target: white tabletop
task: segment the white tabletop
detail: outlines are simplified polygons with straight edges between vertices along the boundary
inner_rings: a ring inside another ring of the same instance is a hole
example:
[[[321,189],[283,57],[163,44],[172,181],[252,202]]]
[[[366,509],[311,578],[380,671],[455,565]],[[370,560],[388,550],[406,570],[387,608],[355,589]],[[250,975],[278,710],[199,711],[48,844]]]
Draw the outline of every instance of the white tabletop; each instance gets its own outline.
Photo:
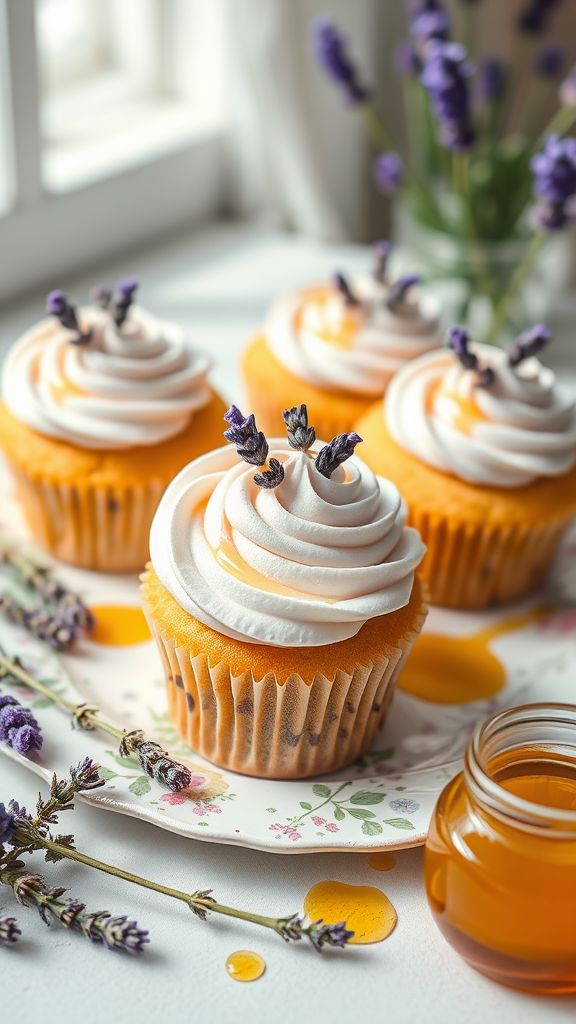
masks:
[[[386,1021],[395,1024],[484,1024],[488,1020],[510,1024],[552,1024],[576,1019],[576,999],[537,999],[494,985],[465,965],[444,941],[429,915],[422,884],[422,851],[398,852],[394,869],[383,874],[370,868],[367,855],[335,854],[282,856],[194,842],[161,831],[143,823],[80,805],[70,820],[78,847],[110,862],[185,890],[212,888],[219,900],[276,916],[301,910],[304,896],[314,882],[330,879],[382,887],[397,909],[398,926],[387,942],[319,955],[302,944],[288,947],[272,933],[214,916],[203,924],[180,904],[64,861],[47,869],[52,884],[63,884],[91,909],[130,914],[151,931],[152,944],[140,961],[109,953],[54,924],[49,932],[32,910],[16,907],[9,890],[0,892],[0,906],[18,916],[25,935],[17,947],[0,951],[0,1020],[52,1024],[71,1018],[92,1024],[118,1019],[123,1024],[163,1021],[180,1024],[271,1018],[279,1024],[301,1020]],[[369,255],[358,247],[325,247],[305,240],[241,228],[221,228],[158,247],[80,282],[51,282],[51,286],[67,287],[79,302],[87,285],[106,282],[131,272],[142,281],[142,304],[191,328],[198,343],[213,352],[219,361],[215,381],[229,398],[238,399],[234,364],[241,346],[262,317],[271,297],[288,286],[324,278],[332,268],[364,269]],[[30,807],[39,791],[36,778],[4,758],[0,759],[0,802],[13,797]],[[223,968],[227,956],[236,949],[250,949],[263,955],[268,968],[260,981],[242,985],[230,979]],[[0,346],[4,346],[42,312],[42,295],[1,313]],[[557,357],[560,366],[567,366],[561,345]],[[564,304],[564,315],[571,317],[571,306]]]

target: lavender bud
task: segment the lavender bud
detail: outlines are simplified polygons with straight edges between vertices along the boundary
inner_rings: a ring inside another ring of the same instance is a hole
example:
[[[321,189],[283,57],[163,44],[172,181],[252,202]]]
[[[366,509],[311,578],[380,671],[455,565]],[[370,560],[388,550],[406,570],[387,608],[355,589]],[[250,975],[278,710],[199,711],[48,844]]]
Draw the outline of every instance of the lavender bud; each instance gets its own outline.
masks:
[[[9,945],[17,942],[22,933],[15,918],[13,917],[0,917],[0,945]]]
[[[143,732],[138,729],[124,735],[119,750],[121,757],[127,757],[134,754],[137,758],[143,771],[150,777],[158,780],[174,792],[179,792],[189,786],[191,781],[191,772],[187,767],[173,760],[163,748],[157,743],[145,740]]]
[[[306,404],[302,404],[283,411],[282,416],[287,429],[288,440],[291,447],[297,450],[307,451],[314,443],[316,436],[314,428],[308,426],[308,416]]]
[[[355,432],[339,434],[328,444],[321,449],[315,460],[315,465],[319,472],[327,478],[330,478],[333,472],[344,462],[354,454],[354,450],[357,444],[361,442],[362,438]]]
[[[125,321],[130,307],[134,301],[135,294],[138,288],[139,284],[137,280],[133,278],[126,278],[117,283],[113,307],[113,316],[116,326],[121,327]]]
[[[535,217],[537,225],[543,230],[558,230],[564,227],[572,217],[572,206],[576,193],[576,139],[568,137],[563,138],[557,135],[550,135],[547,139],[543,150],[532,158],[531,163],[534,191],[537,198]]]
[[[260,466],[266,462],[269,448],[268,444],[263,433],[257,429],[254,414],[245,418],[238,408],[232,405],[224,416],[225,421],[232,425],[224,433],[224,437],[235,446],[239,456],[249,464]]]
[[[342,87],[349,102],[354,104],[367,101],[371,91],[361,80],[347,49],[346,39],[339,29],[328,16],[323,15],[316,18],[312,23],[312,47],[314,56],[318,64],[331,80]]]
[[[334,276],[334,282],[344,299],[345,305],[349,307],[353,307],[358,305],[359,301],[353,293],[347,280],[342,273],[338,272]]]
[[[411,41],[405,40],[400,43],[396,48],[394,61],[396,72],[402,77],[416,79],[420,74],[422,66],[415,46]]]
[[[375,184],[379,191],[386,195],[392,195],[398,191],[404,184],[404,164],[399,154],[393,151],[380,153],[376,158],[373,165],[373,175]]]
[[[440,126],[442,144],[451,150],[456,152],[468,150],[474,142],[475,134],[470,118],[470,98],[468,80],[474,70],[467,58],[466,51],[458,44],[433,41],[426,47],[425,62],[421,78],[422,83],[429,94],[433,109]]]
[[[415,274],[400,276],[390,287],[386,303],[388,307],[392,312],[396,313],[400,312],[406,301],[409,291],[416,285],[420,283],[421,279],[420,275]]]
[[[562,47],[554,43],[544,43],[537,51],[534,58],[534,70],[537,75],[548,79],[557,77],[560,73],[564,64],[565,58],[565,53]]]
[[[100,766],[89,757],[85,757],[77,766],[72,766],[69,773],[74,787],[78,792],[93,790],[104,785],[105,781],[100,775]]]
[[[322,952],[324,946],[330,946],[340,948],[344,948],[349,941],[354,936],[354,932],[347,929],[345,921],[332,925],[326,925],[322,919],[310,924],[306,930],[309,938],[317,952]]]
[[[9,695],[0,694],[0,741],[6,742],[9,746],[17,752],[24,755],[42,748],[43,739],[40,727],[31,710],[23,706],[14,698]]]
[[[66,295],[62,290],[54,290],[49,293],[46,302],[46,311],[57,318],[63,327],[76,333],[69,341],[75,345],[84,345],[91,341],[93,333],[91,329],[83,333],[79,324],[75,307],[70,304]]]
[[[461,364],[467,369],[477,369],[478,365],[478,357],[469,351],[470,338],[468,333],[463,327],[454,327],[449,332],[447,340],[448,347],[451,348]]]
[[[424,11],[412,19],[411,26],[411,32],[419,51],[422,52],[422,48],[428,43],[433,40],[445,42],[449,39],[451,30],[450,20],[446,11],[441,8],[434,10]]]
[[[381,283],[385,283],[387,279],[388,264],[390,256],[392,250],[392,246],[390,242],[383,240],[375,242],[374,249],[375,259],[374,276],[377,281]]]
[[[281,463],[276,458],[270,458],[268,465],[269,469],[254,475],[254,480],[258,487],[266,489],[272,489],[278,486],[284,480],[284,469]]]
[[[550,329],[545,324],[537,324],[523,332],[518,336],[508,353],[508,361],[510,366],[515,367],[519,365],[527,359],[537,355],[548,345],[552,337]]]

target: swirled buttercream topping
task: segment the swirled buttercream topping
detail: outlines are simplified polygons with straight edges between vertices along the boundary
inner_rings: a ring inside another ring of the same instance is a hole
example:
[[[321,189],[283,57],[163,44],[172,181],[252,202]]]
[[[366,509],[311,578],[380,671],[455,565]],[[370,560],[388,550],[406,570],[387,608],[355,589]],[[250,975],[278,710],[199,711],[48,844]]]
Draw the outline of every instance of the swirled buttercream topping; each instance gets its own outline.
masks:
[[[269,463],[274,459],[283,467],[281,482],[273,487],[254,482],[254,465],[239,464],[233,446],[219,449],[194,461],[175,478],[160,502],[151,530],[151,560],[158,577],[183,609],[208,626],[236,640],[283,647],[325,645],[353,637],[367,620],[399,609],[409,602],[415,570],[425,551],[417,532],[405,527],[406,510],[396,486],[373,474],[355,455],[326,477],[313,462],[319,445],[311,452],[295,451],[286,440],[272,440],[269,446]]]
[[[267,344],[280,363],[293,374],[319,387],[370,395],[381,395],[391,378],[405,363],[440,344],[437,303],[431,296],[418,297],[412,286],[417,283],[416,278],[404,279],[410,285],[400,290],[383,275],[362,277],[348,281],[338,274],[335,284],[306,289],[279,300],[273,307],[265,325]]]
[[[576,423],[575,400],[555,381],[555,375],[530,354],[536,347],[521,346],[529,331],[517,341],[517,348],[509,354],[495,347],[477,344],[468,349],[468,338],[459,356],[468,366],[456,361],[453,354],[446,350],[429,353],[404,368],[392,381],[386,395],[384,413],[388,429],[398,444],[429,465],[473,483],[487,486],[520,487],[540,478],[561,476],[576,464]]]
[[[210,366],[209,358],[192,347],[184,331],[176,325],[160,321],[138,307],[132,307],[119,325],[106,310],[90,307],[82,309],[70,319],[65,315],[73,308],[68,306],[60,321],[45,319],[16,342],[5,362],[2,386],[4,400],[14,416],[42,434],[86,448],[108,450],[157,444],[179,433],[187,426],[194,411],[209,403],[210,395],[206,377]]]

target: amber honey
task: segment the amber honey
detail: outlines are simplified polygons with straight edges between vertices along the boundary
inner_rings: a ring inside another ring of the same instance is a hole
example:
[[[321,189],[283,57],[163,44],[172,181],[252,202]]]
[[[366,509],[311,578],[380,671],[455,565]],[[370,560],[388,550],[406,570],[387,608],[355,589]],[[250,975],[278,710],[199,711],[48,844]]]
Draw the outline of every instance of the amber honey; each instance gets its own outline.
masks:
[[[576,706],[544,704],[511,709],[496,716],[477,729],[466,755],[465,770],[443,790],[432,822],[425,852],[425,872],[428,900],[437,924],[449,943],[473,966],[495,980],[518,988],[550,994],[576,992]]]

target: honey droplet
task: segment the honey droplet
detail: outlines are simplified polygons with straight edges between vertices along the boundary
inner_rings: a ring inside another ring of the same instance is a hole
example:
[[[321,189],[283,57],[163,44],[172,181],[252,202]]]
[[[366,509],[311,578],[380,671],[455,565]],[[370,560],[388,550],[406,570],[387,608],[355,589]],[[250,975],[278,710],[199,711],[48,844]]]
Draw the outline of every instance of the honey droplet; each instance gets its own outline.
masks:
[[[91,640],[96,643],[108,646],[127,646],[143,643],[150,639],[150,631],[143,613],[139,606],[121,605],[95,605],[90,608],[95,618],[95,626],[91,634]]]
[[[396,859],[392,854],[385,852],[378,852],[371,855],[368,860],[368,864],[373,870],[380,871],[390,871],[396,866]]]
[[[264,973],[266,969],[266,965],[263,959],[259,954],[246,950],[239,950],[229,955],[225,963],[226,970],[230,977],[237,981],[244,982],[250,982],[259,979]]]
[[[370,886],[361,886],[333,881],[326,881],[314,885],[307,894],[304,901],[304,909],[311,921],[321,919],[327,924],[335,924],[345,920],[348,929],[355,932],[350,944],[368,944],[382,941],[390,935],[397,922],[397,914],[392,904],[380,889]]]

